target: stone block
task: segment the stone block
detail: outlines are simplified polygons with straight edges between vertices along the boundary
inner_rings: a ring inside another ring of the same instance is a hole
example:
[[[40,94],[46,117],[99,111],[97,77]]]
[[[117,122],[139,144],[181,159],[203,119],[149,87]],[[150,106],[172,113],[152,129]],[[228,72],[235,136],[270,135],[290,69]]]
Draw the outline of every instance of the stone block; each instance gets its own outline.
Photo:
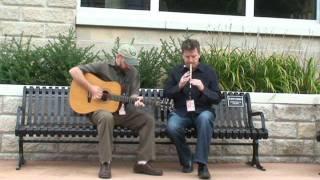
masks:
[[[259,143],[260,144],[259,147],[259,154],[262,155],[268,155],[268,156],[272,155],[273,151],[273,140],[267,139],[265,140],[260,140]]]
[[[222,156],[224,152],[223,151],[223,146],[219,145],[211,145],[210,147],[210,151],[209,156],[213,156],[211,157],[218,156]]]
[[[18,138],[13,134],[3,134],[2,137],[1,148],[2,146],[1,150],[2,154],[4,152],[8,153],[6,152],[18,152]]]
[[[318,115],[319,110],[316,106],[308,105],[283,105],[278,104],[274,105],[274,115],[275,119],[279,120],[296,121],[314,121]]]
[[[284,139],[280,140],[274,140],[273,149],[274,147],[274,155],[289,156],[289,155],[296,156],[308,156],[313,155],[314,147],[314,141],[310,140],[293,140]]]
[[[298,163],[313,163],[314,161],[314,157],[298,157]]]
[[[70,29],[75,28],[74,24],[50,24],[50,23],[45,25],[45,35],[46,37],[55,38],[59,36],[59,34],[64,35],[62,36],[67,36]]]
[[[252,148],[249,146],[223,146],[223,151],[225,155],[248,155],[252,154]]]
[[[239,155],[248,155],[252,154],[252,148],[249,147],[251,146],[244,145],[244,146],[222,145],[222,150],[223,156],[228,155],[226,156]],[[226,143],[251,143],[251,141],[249,140],[235,140],[229,139],[231,140],[225,140]]]
[[[255,112],[259,111],[264,113],[264,118],[265,116],[266,121],[270,121],[274,120],[273,113],[273,105],[271,104],[257,104],[255,103],[251,105],[252,107],[252,111]],[[255,116],[254,115],[253,120],[260,120],[260,116]]]
[[[268,128],[269,133],[269,137],[289,138],[296,138],[297,136],[297,124],[294,122],[267,122],[266,125],[267,130]]]
[[[208,161],[212,163],[241,163],[248,162],[250,158],[247,156],[217,156],[213,157],[209,157]]]
[[[18,106],[20,106],[22,103],[22,99],[21,97],[7,96],[3,98],[3,107],[2,112],[5,113],[16,114]]]
[[[171,145],[165,144],[156,144],[155,148],[156,150],[156,154],[158,155],[162,154],[166,155],[170,155],[173,150],[172,151],[172,147],[175,151],[175,147]]]
[[[0,115],[0,133],[7,133],[11,132],[13,133],[15,129],[16,123],[16,116],[14,115]]]
[[[39,153],[44,152],[57,152],[57,146],[56,144],[46,143],[26,143],[24,146],[24,152],[35,152]],[[13,134],[4,134],[2,138],[2,152],[18,152],[18,138]]]
[[[316,132],[316,128],[314,123],[298,123],[298,137],[299,139],[308,138],[315,138]]]
[[[298,161],[298,157],[294,157],[278,156],[261,156],[260,158],[260,162],[261,162],[263,166],[263,162],[270,163],[297,163]]]
[[[23,34],[23,36],[44,37],[44,24],[38,23],[34,23],[16,22],[3,22],[1,25],[3,33],[4,34],[11,36],[18,36],[22,34]]]
[[[50,7],[56,7],[71,8],[76,8],[76,0],[47,0],[47,5]]]
[[[66,144],[62,143],[64,144],[59,144],[59,153],[98,153],[97,144],[90,144],[78,143]]]
[[[99,161],[99,157],[98,153],[94,153],[96,154],[88,154],[88,159],[89,161],[93,161],[98,162]]]
[[[1,6],[0,9],[0,20],[13,20],[18,21],[19,19],[19,8],[15,7],[9,7]]]
[[[3,140],[2,136],[3,136],[1,132],[0,135],[0,152],[3,152],[2,151],[2,138]],[[1,156],[2,153],[0,153]]]
[[[75,22],[75,10],[67,9],[51,9],[33,8],[24,8],[22,11],[22,18],[24,21],[35,22],[48,22],[61,23],[74,24]]]
[[[43,153],[47,153],[49,152],[54,153],[52,152],[57,152],[57,144],[51,143],[29,143],[24,146],[24,151],[27,152]]]
[[[316,140],[315,144],[314,148],[315,146],[315,151],[314,151],[316,156],[319,156],[320,158],[320,142],[317,142]]]
[[[43,0],[2,0],[4,5],[15,5],[20,6],[24,5],[29,6],[44,6],[45,1]]]
[[[112,147],[114,147],[114,151],[112,151],[116,154],[136,154],[137,148],[138,148],[138,144],[116,144]]]
[[[0,159],[3,160],[17,160],[18,158],[18,154],[16,153],[0,153]]]
[[[3,112],[3,97],[5,96],[0,96],[0,113]],[[1,28],[1,23],[0,26]],[[1,40],[0,42],[1,44]]]
[[[56,153],[40,153],[36,152],[38,153],[29,153],[25,155],[25,158],[28,160],[61,160],[65,161],[82,160],[88,160],[88,155],[86,154],[78,154],[74,153],[70,154]]]

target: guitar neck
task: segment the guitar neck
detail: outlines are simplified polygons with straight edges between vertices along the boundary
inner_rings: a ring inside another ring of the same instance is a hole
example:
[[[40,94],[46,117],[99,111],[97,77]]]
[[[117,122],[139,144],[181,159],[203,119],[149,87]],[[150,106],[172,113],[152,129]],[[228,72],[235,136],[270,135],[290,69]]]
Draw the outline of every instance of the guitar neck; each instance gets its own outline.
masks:
[[[109,95],[109,100],[117,101],[125,103],[129,103],[134,104],[135,101],[139,99],[137,98],[136,98],[125,96],[113,95]],[[157,105],[157,101],[147,98],[144,98],[143,101],[146,104]]]

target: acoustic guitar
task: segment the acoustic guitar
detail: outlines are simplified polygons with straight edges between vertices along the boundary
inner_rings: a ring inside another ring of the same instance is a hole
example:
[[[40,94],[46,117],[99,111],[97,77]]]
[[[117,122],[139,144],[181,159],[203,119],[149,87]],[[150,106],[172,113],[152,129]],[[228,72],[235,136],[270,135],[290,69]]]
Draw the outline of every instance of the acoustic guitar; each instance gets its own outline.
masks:
[[[110,112],[114,112],[118,111],[122,103],[133,103],[138,99],[126,96],[122,96],[121,93],[122,91],[121,86],[118,82],[112,81],[104,81],[100,79],[91,73],[87,73],[83,76],[92,84],[101,87],[103,90],[103,94],[101,99],[93,99],[89,91],[82,87],[80,84],[73,80],[70,87],[69,96],[69,102],[72,109],[76,112],[80,114],[87,114],[99,110],[105,110]],[[150,97],[144,97],[143,100],[144,103],[162,107],[167,107],[171,110],[173,106],[172,103],[167,99],[162,99],[162,100]]]

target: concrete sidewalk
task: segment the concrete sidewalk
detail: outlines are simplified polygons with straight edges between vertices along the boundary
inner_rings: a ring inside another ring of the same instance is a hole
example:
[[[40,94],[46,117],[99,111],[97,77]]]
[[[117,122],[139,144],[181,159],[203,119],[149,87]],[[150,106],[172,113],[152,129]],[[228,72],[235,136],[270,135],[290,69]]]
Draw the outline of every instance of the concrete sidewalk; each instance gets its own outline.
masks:
[[[98,169],[98,163],[90,161],[40,161],[27,161],[27,163],[20,171],[15,170],[16,166],[16,161],[12,160],[0,160],[0,180],[20,180],[24,179],[39,180],[81,180],[100,179],[97,177]],[[264,172],[240,163],[227,163],[229,164],[218,163],[218,164],[209,164],[212,179],[219,180],[319,180],[320,164],[295,164],[273,163],[263,163],[263,165],[267,170]],[[142,180],[147,179],[160,179],[164,180],[179,179],[198,179],[196,171],[190,174],[179,173],[180,169],[177,163],[169,162],[157,162],[153,164],[157,167],[161,167],[164,171],[164,175],[159,177],[136,174],[132,173],[132,167],[135,162],[129,161],[117,161],[112,163],[112,179]]]

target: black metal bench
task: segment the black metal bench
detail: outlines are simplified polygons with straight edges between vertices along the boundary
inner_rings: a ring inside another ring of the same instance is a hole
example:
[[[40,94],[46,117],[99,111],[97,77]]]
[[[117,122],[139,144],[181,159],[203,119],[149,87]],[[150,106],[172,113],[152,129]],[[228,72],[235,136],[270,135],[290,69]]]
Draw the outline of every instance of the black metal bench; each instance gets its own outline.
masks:
[[[19,157],[18,158],[17,171],[25,162],[23,148],[24,143],[97,143],[97,140],[89,140],[85,137],[96,137],[97,133],[96,128],[89,121],[87,116],[78,114],[71,110],[68,100],[68,87],[34,87],[24,87],[23,92],[22,106],[18,106],[15,134],[18,138]],[[268,139],[268,132],[265,126],[264,114],[261,112],[252,112],[251,107],[250,97],[248,93],[223,92],[223,99],[220,104],[215,107],[217,116],[215,121],[213,138],[218,139],[251,139],[252,141],[248,143],[246,142],[232,143],[228,142],[218,142],[212,141],[212,144],[221,145],[249,145],[253,147],[252,160],[248,164],[262,170],[265,170],[260,164],[258,151],[259,143],[259,139]],[[167,108],[157,108],[152,106],[148,106],[144,108],[148,112],[153,114],[156,120],[156,130],[155,128],[156,143],[163,144],[167,144],[171,143],[168,139],[166,133],[166,123],[169,111]],[[114,143],[137,143],[137,139],[138,133],[126,128],[119,127],[115,127],[113,134],[116,140]],[[147,97],[152,97],[163,98],[163,89],[140,89],[140,95]],[[196,137],[195,129],[187,129],[186,136],[188,139]],[[252,117],[255,116],[260,116],[258,123],[262,124],[260,128],[255,128]],[[191,144],[196,142],[187,140]],[[82,137],[76,139],[72,137]]]

